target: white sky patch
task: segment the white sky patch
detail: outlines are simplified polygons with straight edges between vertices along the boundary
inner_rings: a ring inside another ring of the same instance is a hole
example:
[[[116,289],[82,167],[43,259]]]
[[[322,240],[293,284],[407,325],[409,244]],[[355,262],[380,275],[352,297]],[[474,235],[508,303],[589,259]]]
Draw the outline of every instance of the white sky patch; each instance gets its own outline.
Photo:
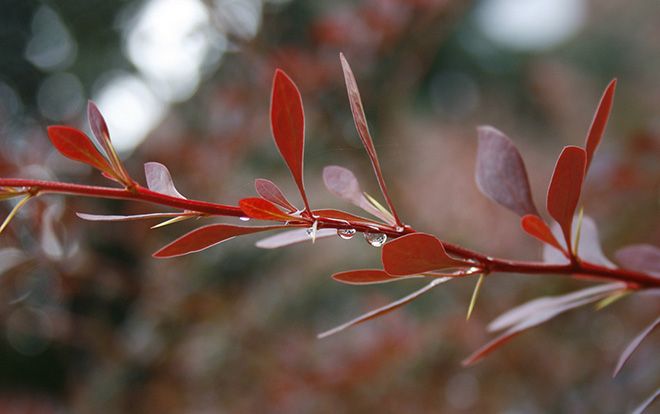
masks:
[[[157,98],[144,81],[139,77],[129,74],[119,74],[108,80],[95,99],[108,125],[113,144],[118,152],[128,152],[135,148],[154,127],[160,122],[167,108],[165,104]]]
[[[150,0],[143,7],[133,25],[126,32],[126,45],[129,58],[160,98],[170,102],[179,102],[190,98],[197,89],[203,74],[211,62],[217,62],[224,52],[226,45],[226,39],[213,28],[207,8],[198,0]]]
[[[586,5],[584,0],[485,0],[477,10],[476,15],[477,23],[481,31],[490,39],[501,46],[518,51],[532,51],[549,49],[567,40],[576,34],[584,24],[586,17]]]

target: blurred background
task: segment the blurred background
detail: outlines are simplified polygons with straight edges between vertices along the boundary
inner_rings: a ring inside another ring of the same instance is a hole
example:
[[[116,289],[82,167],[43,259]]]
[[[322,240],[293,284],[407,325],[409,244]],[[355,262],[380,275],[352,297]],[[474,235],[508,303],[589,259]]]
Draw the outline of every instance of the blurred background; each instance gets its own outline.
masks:
[[[353,66],[384,171],[400,214],[413,227],[497,257],[539,259],[541,246],[519,230],[517,217],[479,194],[473,180],[477,125],[492,124],[512,137],[526,160],[537,204],[541,206],[556,157],[565,144],[582,144],[602,90],[614,76],[619,79],[613,114],[591,170],[583,199],[586,211],[597,222],[606,255],[631,242],[660,243],[660,77],[660,7],[656,1],[584,0],[376,0],[323,2],[275,0],[174,0],[72,1],[0,0],[0,175],[107,185],[107,181],[85,166],[66,159],[52,150],[44,131],[49,124],[65,124],[87,129],[85,103],[92,98],[107,118],[111,134],[132,175],[143,182],[142,163],[155,160],[168,166],[180,191],[188,197],[231,204],[254,193],[253,178],[272,178],[298,204],[295,187],[272,141],[268,121],[270,85],[275,67],[286,69],[302,90],[307,120],[306,183],[313,206],[350,209],[322,188],[322,166],[336,164],[354,169],[366,191],[377,194],[377,185],[352,123],[338,57],[341,50]],[[340,285],[327,277],[337,271],[379,265],[379,252],[358,237],[348,241],[335,238],[273,251],[254,248],[258,236],[241,238],[197,254],[169,260],[154,260],[150,253],[201,223],[183,222],[152,231],[148,222],[84,223],[74,213],[125,214],[159,211],[157,207],[134,203],[47,196],[26,206],[0,239],[0,412],[7,413],[504,413],[627,412],[659,386],[658,335],[649,338],[615,380],[610,374],[624,345],[659,312],[658,302],[651,297],[628,297],[597,313],[591,307],[569,313],[520,337],[474,367],[462,368],[459,361],[490,338],[485,325],[502,311],[538,296],[567,292],[587,284],[562,278],[500,275],[487,280],[471,321],[464,320],[474,280],[452,281],[398,311],[322,341],[315,334],[421,287],[419,281],[363,287]],[[5,217],[12,202],[1,203],[0,212]]]

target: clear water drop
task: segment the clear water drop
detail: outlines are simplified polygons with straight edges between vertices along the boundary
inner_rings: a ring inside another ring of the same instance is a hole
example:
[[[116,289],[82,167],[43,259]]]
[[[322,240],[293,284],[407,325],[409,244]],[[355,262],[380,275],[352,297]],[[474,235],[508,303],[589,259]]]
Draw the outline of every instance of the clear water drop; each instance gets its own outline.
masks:
[[[356,234],[356,230],[354,229],[337,229],[337,233],[339,237],[345,240],[349,240],[350,239]]]
[[[306,234],[311,237],[312,237],[312,236],[314,232],[314,228],[312,227],[310,227],[306,229]]]
[[[381,247],[387,240],[387,235],[383,233],[373,233],[365,232],[364,237],[368,244],[374,247]]]
[[[240,219],[239,220],[246,222],[250,220],[250,218],[248,217],[242,216],[238,218]]]
[[[405,228],[402,226],[398,226],[394,229],[399,233],[400,233],[404,232]]]

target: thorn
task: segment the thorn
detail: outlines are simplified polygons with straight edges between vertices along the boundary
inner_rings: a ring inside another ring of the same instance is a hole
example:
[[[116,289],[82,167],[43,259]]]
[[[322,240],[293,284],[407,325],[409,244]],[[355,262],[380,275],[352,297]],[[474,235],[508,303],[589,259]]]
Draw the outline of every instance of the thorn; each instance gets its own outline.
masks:
[[[9,223],[18,212],[22,206],[23,207],[34,195],[32,194],[27,194],[25,197],[18,201],[18,202],[13,208],[5,219],[0,226],[0,234],[6,228]]]
[[[466,320],[469,320],[473,311],[477,299],[483,283],[484,277],[484,273],[480,274],[474,289],[468,309],[466,317]]]

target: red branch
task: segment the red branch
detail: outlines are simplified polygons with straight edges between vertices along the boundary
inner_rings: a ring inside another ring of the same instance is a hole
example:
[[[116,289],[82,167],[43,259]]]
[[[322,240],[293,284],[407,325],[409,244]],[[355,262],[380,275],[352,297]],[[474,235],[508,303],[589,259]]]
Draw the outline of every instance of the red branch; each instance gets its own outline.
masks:
[[[130,189],[115,188],[26,179],[0,179],[0,187],[15,188],[26,194],[37,195],[52,193],[109,199],[122,199],[138,201],[201,213],[208,216],[228,216],[239,217],[245,215],[239,207],[188,199],[178,198],[155,192],[138,185]],[[660,279],[649,274],[619,268],[613,269],[582,261],[562,265],[510,260],[490,257],[463,247],[442,241],[444,248],[449,253],[474,262],[476,267],[482,269],[485,273],[502,272],[528,274],[542,274],[575,275],[614,281],[625,282],[630,289],[641,289],[660,288]],[[324,228],[354,229],[359,232],[382,232],[392,239],[416,231],[407,225],[401,232],[393,226],[384,224],[376,225],[340,220],[327,217],[316,216],[316,217],[301,217],[299,221],[312,225],[315,220],[319,229]]]

